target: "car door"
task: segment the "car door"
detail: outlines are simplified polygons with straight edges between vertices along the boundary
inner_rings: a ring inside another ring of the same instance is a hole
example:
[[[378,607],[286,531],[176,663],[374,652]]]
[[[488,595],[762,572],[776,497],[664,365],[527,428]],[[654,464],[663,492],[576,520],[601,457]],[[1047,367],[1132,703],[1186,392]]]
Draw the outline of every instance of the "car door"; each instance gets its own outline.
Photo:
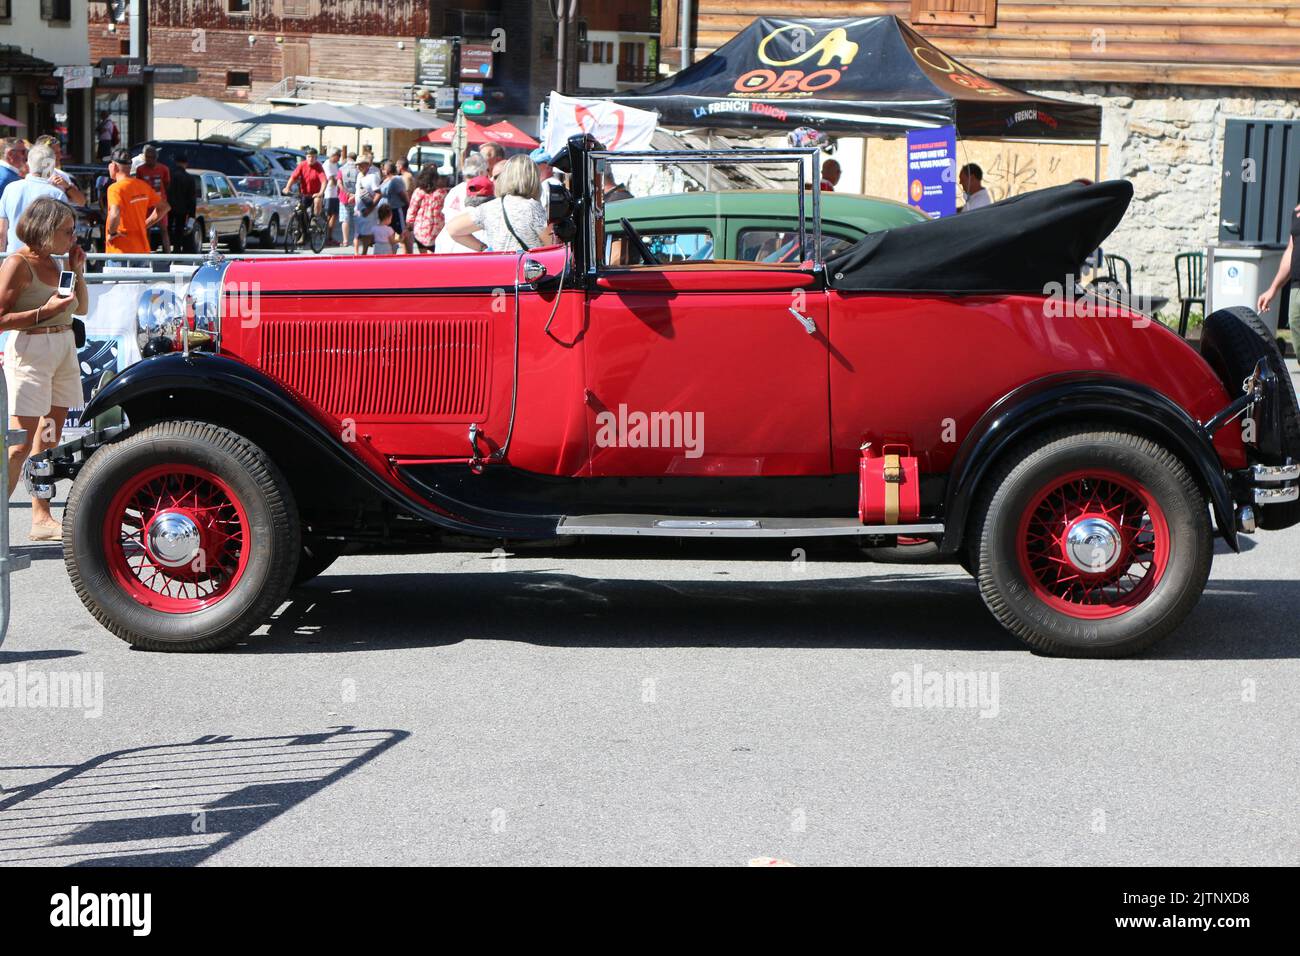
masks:
[[[739,477],[830,474],[826,301],[818,276],[809,266],[765,267],[736,262],[687,262],[663,265],[601,269],[588,295],[584,343],[589,445],[588,472],[593,476],[688,476]]]
[[[222,213],[220,201],[220,190],[217,180],[217,174],[206,172],[201,175],[199,195],[197,205],[199,218],[203,220],[206,230],[216,227],[220,235],[226,231],[221,220]],[[206,234],[203,239],[207,239]]]
[[[226,175],[217,172],[214,176],[217,186],[219,197],[217,201],[218,213],[220,221],[219,232],[224,235],[238,232],[244,211],[243,201],[238,197],[237,191]]]

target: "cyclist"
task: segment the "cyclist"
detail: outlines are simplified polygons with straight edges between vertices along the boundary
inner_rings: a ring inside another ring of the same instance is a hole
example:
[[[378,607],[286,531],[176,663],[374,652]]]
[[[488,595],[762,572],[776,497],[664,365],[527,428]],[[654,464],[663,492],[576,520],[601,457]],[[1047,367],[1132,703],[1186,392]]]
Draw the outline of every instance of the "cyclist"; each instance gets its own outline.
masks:
[[[285,195],[290,195],[295,182],[299,183],[300,196],[297,213],[299,220],[303,225],[303,234],[308,233],[307,224],[312,213],[319,214],[326,180],[325,170],[318,161],[316,148],[308,148],[305,157],[295,168],[283,191]],[[307,208],[310,202],[312,209]]]

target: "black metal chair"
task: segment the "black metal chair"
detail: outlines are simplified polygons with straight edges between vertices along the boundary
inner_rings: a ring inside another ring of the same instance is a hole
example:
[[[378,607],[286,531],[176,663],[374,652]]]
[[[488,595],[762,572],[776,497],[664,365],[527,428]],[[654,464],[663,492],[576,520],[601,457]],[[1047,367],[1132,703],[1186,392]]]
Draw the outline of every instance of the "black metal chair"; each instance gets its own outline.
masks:
[[[1118,255],[1105,254],[1104,259],[1107,272],[1106,278],[1122,289],[1125,294],[1131,297],[1133,292],[1132,283],[1132,266],[1128,260]]]
[[[1175,264],[1180,310],[1178,333],[1181,337],[1186,337],[1192,304],[1200,304],[1203,313],[1205,309],[1205,255],[1201,252],[1188,252],[1175,255]]]

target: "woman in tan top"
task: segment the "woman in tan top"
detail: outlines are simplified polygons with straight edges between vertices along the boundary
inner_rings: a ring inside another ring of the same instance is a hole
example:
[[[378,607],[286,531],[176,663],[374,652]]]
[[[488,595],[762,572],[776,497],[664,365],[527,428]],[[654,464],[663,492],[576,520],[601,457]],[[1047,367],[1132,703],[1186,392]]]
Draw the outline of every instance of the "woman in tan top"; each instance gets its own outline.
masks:
[[[27,456],[58,444],[68,409],[81,405],[83,397],[72,325],[73,313],[86,313],[88,298],[84,277],[85,253],[75,242],[75,213],[65,202],[45,197],[30,204],[19,219],[15,231],[26,247],[0,262],[0,331],[16,330],[5,349],[4,365],[12,427],[25,430],[25,443],[11,446],[8,452],[9,491],[13,491]],[[31,541],[61,540],[61,524],[52,517],[48,500],[33,498]],[[57,285],[62,266],[53,257],[67,255],[67,268],[76,274],[73,295],[58,296]]]

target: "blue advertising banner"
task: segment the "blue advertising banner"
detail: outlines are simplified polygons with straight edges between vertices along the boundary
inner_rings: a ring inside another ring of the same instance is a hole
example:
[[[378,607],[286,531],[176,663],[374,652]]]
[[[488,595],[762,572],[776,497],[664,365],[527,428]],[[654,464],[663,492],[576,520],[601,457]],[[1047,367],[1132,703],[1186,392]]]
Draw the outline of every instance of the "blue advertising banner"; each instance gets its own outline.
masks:
[[[956,132],[954,126],[944,126],[935,129],[908,131],[907,138],[908,203],[935,219],[953,215],[956,211]]]

